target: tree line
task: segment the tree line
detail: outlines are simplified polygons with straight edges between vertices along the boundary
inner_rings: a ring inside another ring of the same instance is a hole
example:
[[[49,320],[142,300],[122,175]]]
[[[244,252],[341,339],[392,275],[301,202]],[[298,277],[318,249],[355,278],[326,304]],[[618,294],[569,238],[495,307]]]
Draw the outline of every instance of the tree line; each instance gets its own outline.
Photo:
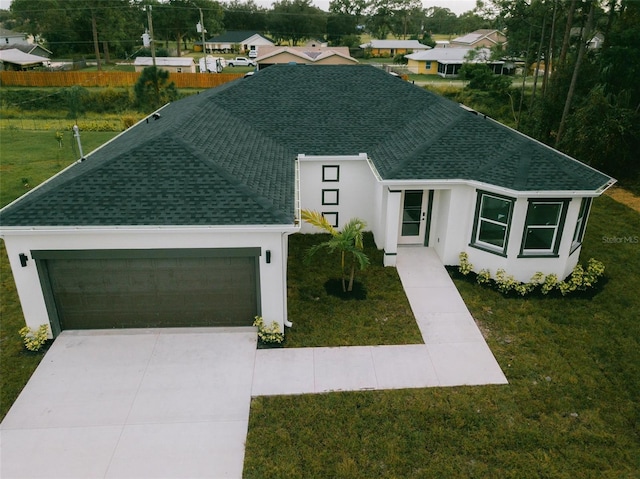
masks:
[[[208,38],[229,30],[243,30],[263,32],[279,43],[295,44],[306,39],[325,39],[333,45],[358,46],[360,34],[367,33],[376,38],[385,38],[389,33],[401,38],[421,39],[427,33],[455,34],[491,27],[491,20],[471,11],[458,16],[445,7],[424,8],[419,0],[332,0],[328,12],[315,7],[310,0],[278,0],[269,9],[258,6],[253,0],[232,0],[226,4],[213,0],[33,0],[13,0],[9,11],[0,11],[0,23],[7,29],[23,31],[37,37],[57,56],[94,53],[96,42],[104,59],[128,57],[142,45],[141,35],[148,27],[148,8],[151,7],[154,36],[157,42],[176,42],[179,53],[187,47],[187,42],[201,41],[201,34],[195,30],[201,14]]]
[[[263,32],[278,42],[295,44],[306,39],[325,39],[332,45],[358,46],[363,32],[380,39],[392,34],[400,38],[411,38],[429,42],[431,34],[462,34],[481,28],[494,28],[506,33],[508,42],[494,49],[494,55],[522,62],[524,75],[521,88],[514,88],[509,81],[502,81],[475,66],[462,72],[469,81],[466,91],[475,89],[479,98],[508,105],[517,129],[629,183],[638,185],[640,177],[640,44],[640,2],[633,0],[477,0],[475,9],[458,16],[442,7],[424,8],[419,0],[331,0],[328,13],[312,5],[310,0],[279,0],[269,10],[258,6],[252,0],[233,0],[229,3],[205,0],[14,0],[10,12],[3,11],[0,20],[5,28],[24,31],[42,38],[55,55],[97,52],[108,61],[111,53],[123,58],[141,47],[141,35],[146,27],[152,8],[155,41],[176,42],[178,49],[186,48],[186,42],[201,39],[195,28],[202,14],[208,38],[227,30],[253,30]],[[527,81],[533,70],[540,73]]]
[[[494,0],[477,5],[493,13],[495,26],[507,32],[508,40],[502,55],[524,59],[525,72],[538,71],[539,75],[534,76],[533,87],[525,90],[523,85],[517,99],[513,107],[517,128],[535,138],[637,187],[640,179],[640,72],[640,2],[628,0]]]

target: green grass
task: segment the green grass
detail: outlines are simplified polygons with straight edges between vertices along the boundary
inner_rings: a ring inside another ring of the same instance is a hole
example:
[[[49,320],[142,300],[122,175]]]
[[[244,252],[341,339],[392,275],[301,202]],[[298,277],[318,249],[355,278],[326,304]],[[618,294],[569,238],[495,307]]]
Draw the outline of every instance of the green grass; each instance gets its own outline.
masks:
[[[363,478],[367,477],[398,478],[637,478],[640,467],[640,292],[640,243],[615,243],[602,238],[632,238],[640,236],[640,215],[605,196],[595,201],[581,258],[597,257],[607,265],[607,284],[594,298],[510,298],[461,279],[454,280],[471,311],[487,337],[490,346],[509,381],[510,385],[343,393],[253,398],[245,460],[245,478]]]
[[[0,130],[0,150],[2,158],[0,165],[0,205],[3,206],[17,198],[53,175],[79,158],[76,141],[71,132],[66,130],[63,134],[63,148],[59,147],[54,131],[28,131],[11,129],[13,130]],[[81,132],[82,149],[85,155],[115,136],[119,132]]]
[[[288,283],[288,316],[295,326],[287,331],[286,346],[293,347],[374,345],[379,344],[406,344],[423,343],[422,337],[413,316],[396,269],[383,267],[383,253],[375,248],[371,234],[365,234],[365,251],[372,263],[364,271],[357,271],[356,281],[362,284],[366,292],[366,300],[342,299],[326,292],[325,283],[330,280],[340,278],[340,258],[338,253],[327,255],[324,250],[318,253],[305,265],[304,258],[308,249],[313,245],[328,240],[328,234],[309,235],[295,234],[289,240]]]

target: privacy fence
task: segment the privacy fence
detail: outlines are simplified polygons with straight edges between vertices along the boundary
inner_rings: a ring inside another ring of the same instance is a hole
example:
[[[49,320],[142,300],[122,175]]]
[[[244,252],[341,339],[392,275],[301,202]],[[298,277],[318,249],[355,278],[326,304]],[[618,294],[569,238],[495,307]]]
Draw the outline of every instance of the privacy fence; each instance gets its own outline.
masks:
[[[49,72],[14,71],[0,71],[0,86],[47,87],[67,87],[76,85],[84,87],[129,87],[134,85],[138,79],[140,72],[87,72],[71,71]],[[174,82],[177,88],[212,88],[242,77],[244,74],[233,74],[221,73],[217,74],[203,73],[171,73],[168,80]]]

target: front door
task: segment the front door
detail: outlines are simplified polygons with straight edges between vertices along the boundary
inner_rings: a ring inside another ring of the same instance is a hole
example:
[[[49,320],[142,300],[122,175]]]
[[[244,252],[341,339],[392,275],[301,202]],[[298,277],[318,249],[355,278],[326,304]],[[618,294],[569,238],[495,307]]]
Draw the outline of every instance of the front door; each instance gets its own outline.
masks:
[[[423,190],[407,190],[403,192],[400,232],[398,244],[426,244],[425,235],[429,219],[427,216],[429,195]]]

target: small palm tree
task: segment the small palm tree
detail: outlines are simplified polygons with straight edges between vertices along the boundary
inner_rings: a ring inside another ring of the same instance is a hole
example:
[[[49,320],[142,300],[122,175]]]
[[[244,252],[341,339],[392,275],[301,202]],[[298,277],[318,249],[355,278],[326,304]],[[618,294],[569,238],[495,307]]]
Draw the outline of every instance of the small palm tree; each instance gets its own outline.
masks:
[[[355,276],[356,264],[363,270],[370,262],[363,250],[363,234],[366,223],[362,220],[358,218],[354,218],[344,225],[340,232],[332,226],[322,214],[316,211],[302,210],[302,219],[308,223],[329,233],[332,237],[327,241],[311,247],[307,253],[306,262],[317,252],[322,249],[327,249],[331,252],[338,251],[341,253],[341,276],[343,292],[351,292],[353,288],[353,284]],[[348,286],[346,280],[346,266],[347,256],[351,257]]]

